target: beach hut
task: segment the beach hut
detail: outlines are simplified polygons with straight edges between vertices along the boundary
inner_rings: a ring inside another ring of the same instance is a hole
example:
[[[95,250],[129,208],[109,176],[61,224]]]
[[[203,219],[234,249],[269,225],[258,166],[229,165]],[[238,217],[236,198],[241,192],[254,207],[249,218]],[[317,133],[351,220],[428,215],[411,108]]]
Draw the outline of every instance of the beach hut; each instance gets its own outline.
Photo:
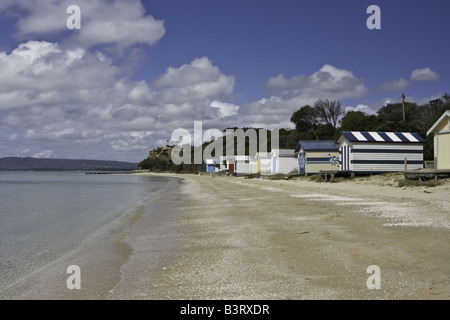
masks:
[[[216,167],[215,166],[217,162],[217,160],[215,159],[207,159],[205,160],[206,166],[206,172],[214,172],[216,171]]]
[[[339,170],[339,145],[334,141],[299,141],[294,151],[298,158],[298,173],[303,174],[316,174],[323,170]]]
[[[224,156],[220,156],[219,159],[219,167],[218,171],[223,171],[227,169],[227,163],[226,158],[228,157]]]
[[[257,152],[253,157],[249,157],[250,171],[250,173],[254,173],[269,174],[271,173],[271,157],[269,152]]]
[[[235,163],[235,172],[238,173],[249,173],[250,169],[249,158],[249,156],[242,155],[238,155],[234,157]]]
[[[234,156],[226,156],[226,169],[230,171],[230,172],[234,172],[235,168],[235,160]]]
[[[271,152],[271,173],[273,174],[280,173],[287,174],[293,171],[298,172],[298,161],[294,149],[273,149]]]
[[[339,145],[339,156],[340,170],[345,171],[352,171],[356,173],[375,173],[404,171],[405,169],[412,170],[423,168],[423,146],[426,141],[421,136],[416,133],[396,132],[350,132],[346,131],[341,133],[337,141]]]
[[[447,110],[434,124],[427,132],[427,136],[433,133],[434,137],[434,165],[435,169],[444,170],[450,170],[450,110]]]
[[[272,157],[270,152],[260,152],[258,153],[257,154],[257,170],[260,174],[264,175],[271,174],[272,164]]]

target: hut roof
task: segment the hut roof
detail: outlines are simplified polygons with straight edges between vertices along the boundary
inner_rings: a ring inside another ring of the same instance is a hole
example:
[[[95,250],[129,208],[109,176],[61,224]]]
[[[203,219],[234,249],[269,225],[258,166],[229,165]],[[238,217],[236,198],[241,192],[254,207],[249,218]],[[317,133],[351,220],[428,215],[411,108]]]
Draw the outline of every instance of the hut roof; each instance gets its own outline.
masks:
[[[339,149],[339,145],[334,141],[322,140],[319,140],[315,141],[299,141],[294,151],[296,153],[298,153],[301,149],[305,151],[338,151]]]
[[[436,128],[445,120],[443,119],[447,119],[448,122],[450,118],[450,110],[447,110],[433,125],[427,132],[427,137],[430,133],[435,132]]]
[[[337,140],[338,143],[343,138],[347,139],[350,142],[366,142],[389,143],[399,143],[403,142],[410,143],[426,143],[426,140],[422,138],[419,134],[415,133],[399,132],[367,132],[345,131],[344,133],[343,131]]]

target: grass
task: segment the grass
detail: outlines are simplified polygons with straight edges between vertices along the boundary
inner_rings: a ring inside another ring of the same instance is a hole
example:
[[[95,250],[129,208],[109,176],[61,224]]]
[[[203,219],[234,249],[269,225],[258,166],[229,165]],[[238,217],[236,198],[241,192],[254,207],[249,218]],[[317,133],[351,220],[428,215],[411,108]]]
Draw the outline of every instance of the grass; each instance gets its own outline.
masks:
[[[287,174],[276,174],[268,176],[268,179],[271,180],[281,180],[285,179],[286,175]]]
[[[440,180],[425,180],[421,181],[417,179],[418,180],[408,179],[402,179],[398,181],[398,187],[419,187],[423,186],[428,187],[434,187],[442,185],[444,183]]]

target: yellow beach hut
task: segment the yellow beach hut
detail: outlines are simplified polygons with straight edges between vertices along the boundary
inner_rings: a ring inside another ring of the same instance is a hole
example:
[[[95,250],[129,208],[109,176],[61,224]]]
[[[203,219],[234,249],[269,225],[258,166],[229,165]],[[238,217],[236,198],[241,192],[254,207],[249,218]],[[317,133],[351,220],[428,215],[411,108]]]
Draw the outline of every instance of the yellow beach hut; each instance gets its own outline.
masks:
[[[427,132],[427,135],[434,134],[434,159],[435,163],[434,168],[440,170],[450,170],[450,110],[447,110],[434,124]]]

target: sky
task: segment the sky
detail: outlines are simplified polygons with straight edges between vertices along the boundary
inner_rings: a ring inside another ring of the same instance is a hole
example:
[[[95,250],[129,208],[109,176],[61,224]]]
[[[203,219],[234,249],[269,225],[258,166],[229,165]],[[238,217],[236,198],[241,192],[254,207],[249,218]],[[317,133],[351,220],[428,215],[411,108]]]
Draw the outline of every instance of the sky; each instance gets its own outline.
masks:
[[[194,137],[194,122],[201,123],[203,131],[230,127],[295,128],[290,119],[293,112],[320,99],[340,100],[346,111],[357,110],[372,114],[388,103],[401,102],[402,92],[408,101],[422,105],[450,91],[450,51],[448,10],[450,5],[447,1],[325,0],[95,0],[0,0],[0,157],[16,156],[25,157],[111,160],[138,162],[146,158],[150,149],[180,142],[180,138],[171,136],[180,128],[188,130]],[[66,9],[71,5],[77,5],[80,10],[80,29],[69,28],[75,13]],[[380,10],[377,17],[368,7],[375,4]],[[368,23],[379,22],[379,29],[369,29]]]

